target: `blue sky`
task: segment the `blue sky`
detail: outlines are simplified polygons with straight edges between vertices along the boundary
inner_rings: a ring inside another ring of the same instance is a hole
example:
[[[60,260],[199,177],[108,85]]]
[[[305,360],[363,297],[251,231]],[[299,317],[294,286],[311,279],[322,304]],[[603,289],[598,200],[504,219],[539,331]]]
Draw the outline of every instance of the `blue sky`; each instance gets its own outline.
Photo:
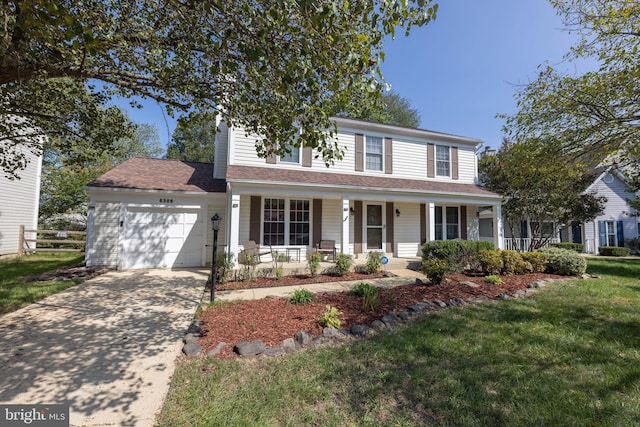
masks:
[[[414,28],[408,38],[401,35],[385,44],[386,59],[382,66],[385,78],[395,91],[409,100],[421,114],[421,128],[482,139],[488,145],[498,149],[502,139],[502,120],[494,117],[498,113],[515,113],[515,86],[535,79],[537,67],[545,62],[564,70],[572,71],[573,64],[562,63],[563,56],[576,41],[574,36],[563,30],[561,20],[547,0],[441,0],[437,19],[423,28]],[[129,110],[132,120],[156,125],[162,145],[166,146],[176,122],[163,114],[161,107],[153,102],[146,102],[143,110]],[[123,107],[127,106],[127,101],[116,103]]]

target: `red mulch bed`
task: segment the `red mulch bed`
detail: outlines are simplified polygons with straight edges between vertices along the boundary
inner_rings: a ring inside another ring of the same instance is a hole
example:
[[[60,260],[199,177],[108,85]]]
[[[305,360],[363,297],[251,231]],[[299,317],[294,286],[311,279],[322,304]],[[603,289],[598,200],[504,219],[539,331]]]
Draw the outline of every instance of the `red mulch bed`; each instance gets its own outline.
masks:
[[[258,300],[247,300],[218,305],[202,312],[199,319],[204,322],[202,328],[206,335],[197,342],[205,347],[205,352],[215,347],[222,342],[228,343],[216,357],[227,359],[237,357],[233,351],[233,346],[242,341],[260,340],[270,347],[279,346],[283,340],[293,337],[296,332],[305,330],[312,338],[322,335],[322,328],[318,323],[318,319],[324,311],[327,304],[336,307],[340,312],[341,328],[347,329],[356,324],[369,325],[375,320],[380,319],[390,311],[396,311],[423,300],[447,300],[459,297],[465,299],[482,296],[492,299],[502,293],[511,295],[518,290],[523,290],[533,281],[543,278],[565,278],[567,277],[547,274],[532,274],[513,276],[501,276],[503,283],[499,285],[486,284],[481,277],[471,277],[461,274],[448,275],[447,282],[440,285],[417,285],[413,284],[381,290],[382,305],[375,311],[362,311],[362,298],[345,292],[327,293],[320,293],[313,303],[304,305],[290,303],[284,298],[269,298]],[[318,282],[302,276],[297,279],[292,276],[277,281],[261,278],[241,286],[248,287],[295,285]],[[367,275],[353,279],[351,275],[336,280],[365,280],[373,276]],[[470,287],[459,282],[471,281],[479,287]]]
[[[249,282],[241,281],[229,281],[224,284],[220,284],[216,285],[216,291],[271,287],[284,286],[296,286],[305,284],[334,282],[341,281],[369,280],[373,278],[378,278],[383,277],[383,273],[369,274],[355,272],[351,272],[343,276],[328,274],[319,274],[314,277],[309,274],[288,275],[284,276],[279,279],[271,278],[257,278],[253,281]]]

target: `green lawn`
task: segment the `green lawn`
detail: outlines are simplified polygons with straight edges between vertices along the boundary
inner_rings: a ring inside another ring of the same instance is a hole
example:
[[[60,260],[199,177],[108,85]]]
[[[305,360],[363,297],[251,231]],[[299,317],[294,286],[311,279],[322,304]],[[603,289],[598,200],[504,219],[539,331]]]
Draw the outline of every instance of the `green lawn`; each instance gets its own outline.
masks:
[[[408,326],[345,345],[321,348],[280,358],[246,362],[201,360],[190,361],[177,369],[158,423],[163,426],[236,426],[257,425],[292,426],[307,425],[330,426],[534,426],[615,426],[640,425],[640,259],[591,259],[588,271],[601,278],[554,284],[531,298],[488,303],[481,305],[444,310]]]
[[[83,261],[85,255],[72,252],[40,252],[13,258],[0,259],[0,314],[14,311],[54,293],[59,292],[79,282],[77,280],[63,281],[33,282],[25,283],[26,278],[59,268],[78,264]]]

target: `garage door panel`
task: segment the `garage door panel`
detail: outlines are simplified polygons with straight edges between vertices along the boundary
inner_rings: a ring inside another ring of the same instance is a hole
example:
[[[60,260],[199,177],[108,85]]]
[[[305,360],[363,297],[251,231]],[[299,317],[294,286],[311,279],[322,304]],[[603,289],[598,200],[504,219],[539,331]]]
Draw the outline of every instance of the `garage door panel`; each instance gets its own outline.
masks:
[[[124,252],[123,264],[128,268],[180,267],[202,266],[202,218],[199,210],[181,210],[177,208],[152,208],[136,207],[128,209],[123,234],[124,242],[123,246]]]

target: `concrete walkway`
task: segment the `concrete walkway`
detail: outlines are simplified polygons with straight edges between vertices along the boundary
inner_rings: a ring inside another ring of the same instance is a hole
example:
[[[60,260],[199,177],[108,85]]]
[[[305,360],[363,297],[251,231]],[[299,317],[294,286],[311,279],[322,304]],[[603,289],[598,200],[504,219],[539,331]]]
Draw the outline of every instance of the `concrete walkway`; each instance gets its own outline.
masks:
[[[358,283],[362,282],[362,280],[355,281],[344,281],[301,285],[263,288],[247,289],[223,291],[218,291],[215,296],[216,300],[226,301],[239,300],[252,300],[270,297],[287,297],[293,293],[297,289],[306,289],[313,292],[333,292],[348,291]],[[415,283],[415,278],[426,279],[423,273],[408,269],[401,265],[393,265],[385,270],[395,275],[395,277],[371,279],[365,282],[381,287],[390,287]]]
[[[12,313],[0,317],[0,402],[18,404],[70,404],[70,423],[77,426],[152,426],[166,394],[176,359],[182,348],[181,340],[202,297],[207,275],[206,271],[144,270],[140,271],[111,272],[85,282]]]

